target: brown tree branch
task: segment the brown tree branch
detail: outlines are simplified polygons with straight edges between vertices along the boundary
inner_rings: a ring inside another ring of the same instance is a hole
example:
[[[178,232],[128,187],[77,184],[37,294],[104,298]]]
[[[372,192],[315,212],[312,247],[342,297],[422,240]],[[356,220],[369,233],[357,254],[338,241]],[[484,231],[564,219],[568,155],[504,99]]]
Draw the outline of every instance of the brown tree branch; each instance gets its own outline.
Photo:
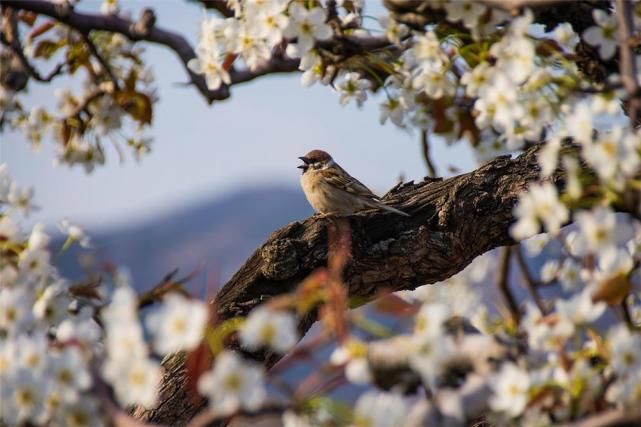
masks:
[[[504,10],[511,13],[516,14],[520,9],[529,8],[543,7],[561,3],[568,3],[573,0],[481,0],[481,2],[487,6]]]
[[[196,56],[194,49],[182,35],[153,26],[142,32],[137,30],[136,22],[119,16],[111,15],[88,14],[60,8],[53,3],[42,0],[0,0],[0,6],[12,8],[18,10],[24,10],[50,17],[76,30],[82,34],[88,34],[91,30],[103,31],[122,34],[133,41],[146,41],[166,46],[177,54],[190,78],[191,82],[209,102],[226,99],[230,96],[229,87],[225,85],[216,90],[208,89],[204,76],[195,73],[187,67],[187,63]],[[243,70],[230,72],[231,84],[235,84],[249,81],[262,75],[280,72],[289,72],[297,70],[299,61],[276,58],[255,71]]]
[[[9,22],[10,34],[6,35],[0,30],[0,43],[10,49],[20,62],[23,68],[30,77],[40,82],[47,83],[51,81],[55,77],[61,74],[67,64],[63,62],[59,64],[49,73],[43,76],[29,60],[26,56],[21,42],[16,17],[10,12],[8,18]]]
[[[569,423],[563,425],[563,427],[636,427],[641,425],[641,408],[632,408],[634,407],[626,409],[622,408],[607,410],[599,414]]]
[[[38,14],[48,16],[84,34],[88,33],[93,30],[104,31],[121,34],[133,41],[142,40],[167,46],[175,52],[179,57],[190,77],[190,81],[194,84],[205,98],[210,102],[216,99],[224,99],[228,97],[228,93],[210,91],[203,76],[193,73],[187,66],[188,61],[196,57],[194,50],[189,43],[182,35],[155,27],[151,28],[147,34],[139,34],[135,29],[136,22],[114,15],[88,14],[60,8],[51,2],[40,0],[0,0],[0,6],[29,11]]]
[[[619,63],[622,82],[627,93],[627,113],[632,127],[636,126],[639,120],[641,112],[641,95],[637,79],[636,56],[630,43],[634,28],[633,15],[634,17],[633,6],[630,0],[616,0],[616,13],[618,26],[619,52],[620,59]]]
[[[537,145],[517,158],[501,157],[470,173],[445,180],[429,179],[416,184],[411,182],[395,187],[384,198],[386,202],[412,215],[406,218],[378,211],[361,213],[347,217],[351,227],[352,253],[344,271],[343,279],[351,298],[372,299],[383,290],[398,291],[441,281],[464,269],[474,258],[496,247],[515,243],[508,232],[513,219],[512,211],[520,193],[529,183],[538,179]],[[294,291],[300,282],[316,269],[325,266],[327,261],[327,230],[331,219],[312,216],[304,221],[292,223],[275,232],[256,251],[220,291],[214,302],[220,320],[246,315],[256,306],[274,297]],[[184,389],[185,371],[182,356],[174,356],[165,361],[166,374],[161,391],[162,404],[158,409],[138,412],[142,419],[173,425],[185,422],[201,407],[191,401]],[[270,368],[279,357],[268,353],[254,353],[250,355]],[[303,335],[316,319],[316,314],[312,313],[299,319],[299,330]],[[563,183],[561,170],[550,179],[560,188]]]
[[[24,53],[22,46],[11,43],[7,40],[4,34],[0,33],[0,43],[10,49],[16,56],[24,69],[29,75],[29,76],[37,81],[44,83],[49,83],[57,76],[62,74],[67,63],[63,62],[58,64],[46,75],[42,75],[33,64],[31,64]]]
[[[431,158],[429,142],[428,135],[427,131],[423,130],[421,132],[421,144],[423,157],[426,164],[427,169],[428,173],[428,177],[432,178],[436,177],[436,170]]]
[[[203,75],[196,74],[186,66],[190,60],[196,57],[195,51],[186,39],[180,34],[156,27],[154,14],[148,9],[143,12],[140,21],[133,21],[119,16],[82,13],[69,8],[62,8],[53,3],[42,0],[0,0],[0,6],[19,10],[23,10],[50,17],[76,30],[82,34],[88,34],[91,30],[103,31],[122,34],[133,41],[146,41],[166,46],[177,54],[190,78],[190,82],[196,87],[209,103],[230,98],[230,86],[249,81],[268,74],[297,71],[300,60],[295,58],[286,58],[277,55],[255,70],[238,70],[234,68],[229,71],[231,84],[222,86],[215,90],[210,90]],[[393,46],[385,37],[371,36],[373,37],[337,36],[335,38],[317,43],[318,47],[325,49],[334,53],[346,55],[389,47]],[[147,25],[140,25],[143,21]],[[143,19],[151,16],[151,19]]]

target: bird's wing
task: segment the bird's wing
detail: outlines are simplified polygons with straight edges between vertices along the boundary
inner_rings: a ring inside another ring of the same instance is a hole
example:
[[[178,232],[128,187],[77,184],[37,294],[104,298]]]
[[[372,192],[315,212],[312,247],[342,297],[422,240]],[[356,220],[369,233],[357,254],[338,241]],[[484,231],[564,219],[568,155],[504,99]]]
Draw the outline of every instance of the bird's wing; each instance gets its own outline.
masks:
[[[350,175],[338,165],[334,165],[341,170],[342,174],[333,174],[326,179],[328,183],[342,190],[363,198],[368,198],[376,200],[380,200],[381,199],[377,196],[363,184],[355,178]]]

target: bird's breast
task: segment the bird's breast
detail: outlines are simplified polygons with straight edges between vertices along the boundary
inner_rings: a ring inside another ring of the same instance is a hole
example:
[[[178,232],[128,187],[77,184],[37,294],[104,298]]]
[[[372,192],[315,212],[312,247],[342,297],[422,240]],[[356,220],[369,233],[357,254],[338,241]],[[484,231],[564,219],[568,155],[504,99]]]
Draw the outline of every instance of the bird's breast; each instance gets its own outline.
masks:
[[[332,202],[331,190],[328,185],[316,171],[309,170],[302,175],[300,180],[302,188],[309,203],[317,212],[324,213],[333,211],[335,207]]]

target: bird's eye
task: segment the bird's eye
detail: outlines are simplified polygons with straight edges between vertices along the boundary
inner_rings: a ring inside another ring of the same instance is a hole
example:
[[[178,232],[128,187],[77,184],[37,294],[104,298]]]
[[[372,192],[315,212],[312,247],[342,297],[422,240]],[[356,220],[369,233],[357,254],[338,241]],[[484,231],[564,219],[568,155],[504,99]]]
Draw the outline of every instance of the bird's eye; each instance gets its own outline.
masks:
[[[322,163],[320,162],[314,162],[316,163],[312,163],[314,164],[312,165],[314,169],[318,169],[322,168]]]

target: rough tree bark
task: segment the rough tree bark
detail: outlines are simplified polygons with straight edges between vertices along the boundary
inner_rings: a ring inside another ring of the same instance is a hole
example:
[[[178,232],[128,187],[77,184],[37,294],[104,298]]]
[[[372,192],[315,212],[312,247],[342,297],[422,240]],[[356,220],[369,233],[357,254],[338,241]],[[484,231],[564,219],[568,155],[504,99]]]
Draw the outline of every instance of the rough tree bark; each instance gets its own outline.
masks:
[[[516,159],[500,158],[470,173],[442,181],[429,179],[417,184],[409,183],[393,189],[384,199],[413,215],[408,219],[380,212],[370,212],[349,217],[353,245],[352,256],[343,276],[351,297],[371,298],[383,289],[394,290],[409,289],[443,280],[460,271],[476,257],[495,247],[512,244],[508,231],[512,219],[512,209],[521,190],[538,177],[536,158],[537,147],[533,147]],[[258,304],[270,298],[292,291],[300,281],[316,268],[325,265],[327,256],[327,228],[331,219],[312,217],[302,222],[295,222],[273,233],[224,287],[215,300],[220,319],[245,315]],[[136,22],[122,18],[80,13],[62,8],[41,0],[0,0],[0,6],[29,11],[48,16],[83,33],[98,30],[120,33],[133,40],[163,44],[175,51],[183,64],[195,56],[194,50],[181,35],[153,26],[143,33],[134,32]],[[166,371],[161,392],[161,403],[155,410],[137,412],[141,419],[172,425],[185,424],[202,406],[192,402],[184,390],[185,374],[182,355],[177,355],[164,361]],[[488,5],[509,10],[532,7],[536,21],[550,30],[560,22],[570,22],[579,35],[593,23],[592,12],[594,8],[610,8],[608,1],[567,2],[540,0],[486,1]],[[607,76],[619,70],[617,59],[602,61],[596,49],[581,40],[574,60],[589,81],[605,83]],[[258,73],[232,69],[232,84],[242,83],[267,74],[297,70],[298,61],[276,58]],[[431,19],[441,19],[440,15],[414,11],[420,3],[403,0],[386,0],[383,4],[401,20],[407,16],[409,25],[416,20],[424,23]],[[229,97],[229,87],[223,86],[217,91],[209,91],[203,77],[187,70],[190,80],[209,102]],[[375,38],[357,45],[362,50],[381,48],[381,41]],[[305,333],[315,320],[312,315],[300,320],[300,331]],[[640,219],[638,194],[626,202]],[[257,354],[268,367],[278,360],[273,354]],[[220,2],[202,1],[226,15]],[[551,179],[558,186],[562,185],[562,172],[558,171]],[[355,44],[344,38],[331,43]]]
[[[520,193],[531,182],[538,179],[539,169],[536,159],[539,146],[535,146],[516,158],[500,157],[472,172],[444,180],[427,179],[419,183],[408,183],[395,187],[383,199],[410,214],[410,218],[377,211],[348,216],[352,235],[352,253],[344,271],[344,281],[351,297],[370,299],[383,290],[406,290],[444,280],[462,270],[476,257],[496,247],[515,243],[509,235],[509,227],[513,221],[512,211]],[[257,305],[273,297],[293,291],[302,280],[317,268],[325,265],[327,260],[327,229],[333,219],[313,216],[304,221],[292,223],[275,232],[253,254],[221,290],[215,301],[219,318],[224,319],[245,315]],[[184,389],[185,373],[182,356],[175,356],[165,361],[166,372],[161,391],[161,405],[156,409],[136,413],[141,419],[171,425],[179,425],[189,420],[202,405],[192,403]],[[304,334],[316,319],[311,315],[300,319],[299,329]],[[254,355],[270,367],[279,359],[273,354]],[[550,178],[558,187],[564,183],[560,169]]]

